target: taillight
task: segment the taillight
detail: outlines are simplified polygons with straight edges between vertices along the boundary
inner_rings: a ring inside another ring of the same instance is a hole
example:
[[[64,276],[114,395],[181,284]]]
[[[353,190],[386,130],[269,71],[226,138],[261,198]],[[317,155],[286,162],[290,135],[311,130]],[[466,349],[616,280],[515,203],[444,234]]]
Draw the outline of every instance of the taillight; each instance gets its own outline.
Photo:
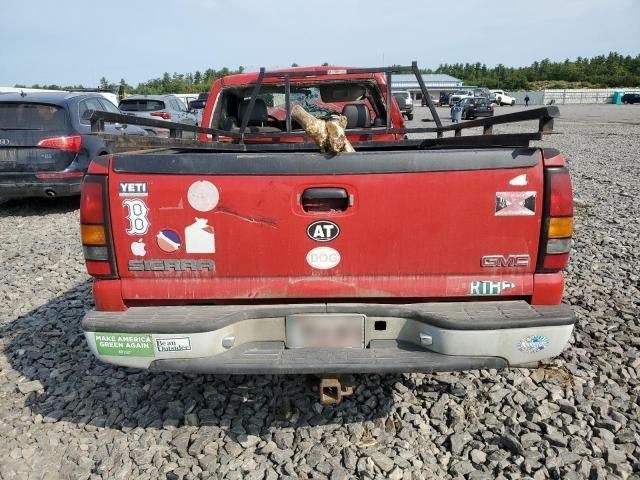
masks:
[[[37,144],[38,147],[56,149],[74,152],[80,151],[82,141],[82,137],[79,135],[72,136],[66,136],[47,138],[40,140]]]
[[[91,275],[98,278],[116,278],[117,274],[114,260],[112,239],[108,227],[109,222],[106,197],[107,193],[107,177],[102,175],[86,175],[82,187],[80,208],[81,238],[87,271]]]
[[[159,111],[155,112],[151,112],[150,115],[156,117],[160,117],[164,119],[164,120],[168,120],[171,119],[171,115],[167,112],[162,111]]]
[[[538,272],[556,272],[565,268],[568,262],[573,232],[573,200],[572,187],[568,169],[564,167],[546,167],[545,171],[545,191],[542,223],[543,227],[540,246],[540,253],[538,259]]]

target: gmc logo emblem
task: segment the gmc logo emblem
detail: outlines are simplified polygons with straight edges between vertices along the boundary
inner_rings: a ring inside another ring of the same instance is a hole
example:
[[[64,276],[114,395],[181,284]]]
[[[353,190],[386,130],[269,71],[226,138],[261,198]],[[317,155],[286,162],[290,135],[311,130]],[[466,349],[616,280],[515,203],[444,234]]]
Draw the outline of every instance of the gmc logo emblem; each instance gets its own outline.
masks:
[[[481,267],[525,267],[529,266],[530,260],[529,255],[510,255],[506,256],[500,255],[489,255],[481,257]]]

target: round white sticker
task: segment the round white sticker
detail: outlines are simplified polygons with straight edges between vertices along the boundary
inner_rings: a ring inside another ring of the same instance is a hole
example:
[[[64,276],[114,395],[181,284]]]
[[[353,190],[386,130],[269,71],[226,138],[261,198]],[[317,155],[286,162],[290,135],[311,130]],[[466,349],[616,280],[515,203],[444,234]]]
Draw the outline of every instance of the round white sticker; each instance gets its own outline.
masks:
[[[202,212],[206,212],[215,208],[219,201],[219,192],[215,185],[208,181],[196,181],[189,187],[188,194],[188,203],[196,210]]]
[[[340,253],[334,249],[329,247],[317,247],[308,252],[306,259],[308,264],[312,267],[318,269],[329,269],[339,265],[341,258]]]

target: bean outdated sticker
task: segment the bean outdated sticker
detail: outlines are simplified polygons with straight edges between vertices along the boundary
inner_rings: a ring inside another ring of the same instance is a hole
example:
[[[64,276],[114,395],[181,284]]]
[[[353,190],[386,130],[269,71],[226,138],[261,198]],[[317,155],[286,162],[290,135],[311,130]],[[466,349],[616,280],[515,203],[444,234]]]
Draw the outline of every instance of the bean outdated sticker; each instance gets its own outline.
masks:
[[[95,332],[95,342],[98,353],[102,355],[119,356],[153,357],[155,355],[153,341],[151,335],[145,334],[115,333],[111,333]]]
[[[313,240],[320,242],[328,242],[337,238],[340,233],[340,229],[338,225],[333,222],[325,220],[322,220],[311,223],[307,228],[307,235]]]

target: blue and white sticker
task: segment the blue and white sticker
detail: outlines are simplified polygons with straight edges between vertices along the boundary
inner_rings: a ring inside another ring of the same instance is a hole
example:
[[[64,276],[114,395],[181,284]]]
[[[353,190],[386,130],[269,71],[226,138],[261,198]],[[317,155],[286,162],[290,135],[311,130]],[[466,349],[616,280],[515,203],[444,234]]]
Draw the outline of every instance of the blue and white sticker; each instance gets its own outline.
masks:
[[[525,353],[538,353],[544,351],[549,345],[549,340],[546,336],[540,335],[532,335],[523,338],[519,341],[517,347],[520,352]]]

